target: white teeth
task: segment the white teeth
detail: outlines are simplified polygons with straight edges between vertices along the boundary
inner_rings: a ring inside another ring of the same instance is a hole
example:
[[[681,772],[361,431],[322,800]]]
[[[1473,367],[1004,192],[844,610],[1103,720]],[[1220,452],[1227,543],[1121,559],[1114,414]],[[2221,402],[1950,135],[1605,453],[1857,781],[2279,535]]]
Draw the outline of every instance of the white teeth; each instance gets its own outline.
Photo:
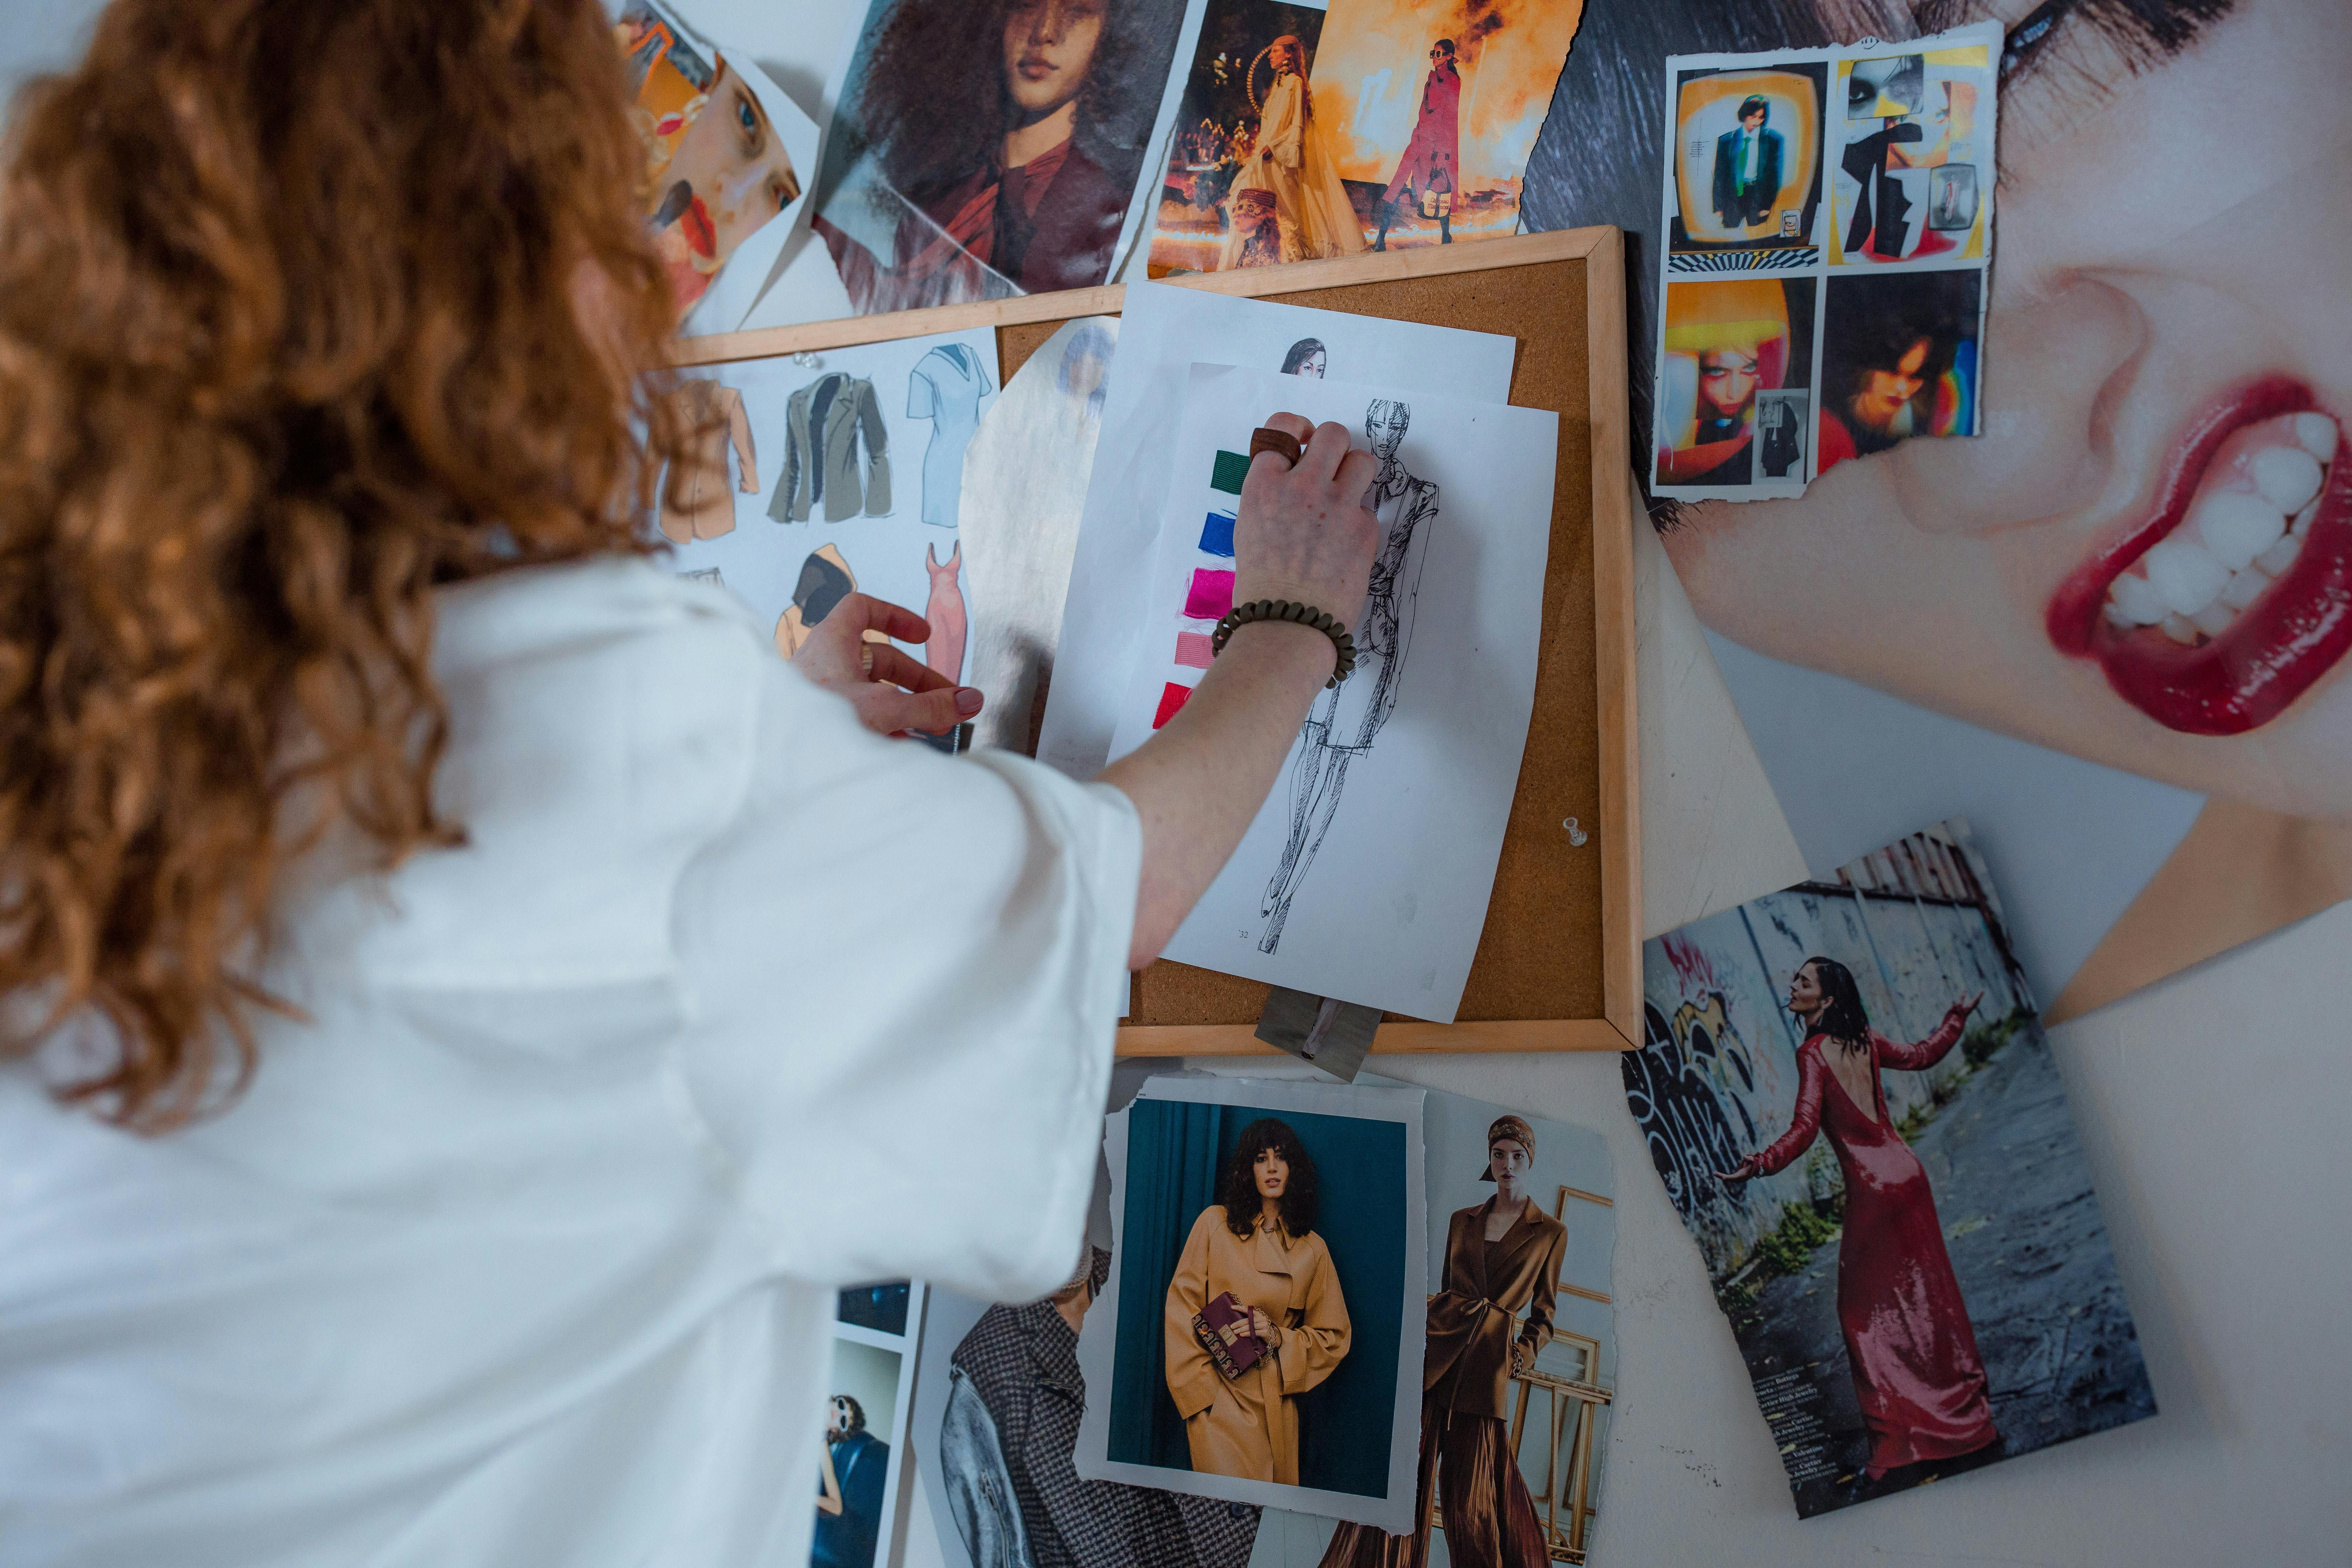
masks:
[[[2315,412],[2305,412],[2295,416],[2293,428],[2296,441],[2317,460],[2327,463],[2332,458],[2337,439],[2337,428],[2335,421],[2326,415]]]
[[[2256,565],[2251,565],[2234,574],[2214,604],[2230,611],[2242,610],[2249,606],[2272,582],[2271,577]],[[2200,625],[2202,616],[2207,612],[2200,612]]]
[[[2168,616],[2158,627],[2166,637],[2185,646],[2195,646],[2200,638],[2200,632],[2191,622],[2177,615]]]
[[[2318,495],[2324,479],[2319,459],[2298,447],[2269,447],[2253,455],[2247,468],[2260,496],[2285,514],[2293,514]]]
[[[2169,608],[2147,578],[2135,572],[2127,571],[2118,576],[2110,586],[2109,606],[2121,615],[2120,624],[2140,626],[2156,624],[2164,618]]]
[[[2242,491],[2219,491],[2208,494],[2195,505],[2184,532],[2191,533],[2220,563],[2231,571],[2242,567],[2285,531],[2284,513],[2260,497]],[[2188,615],[2205,601],[2191,605],[2176,604],[2174,607]]]
[[[2261,554],[2252,564],[2263,573],[2273,578],[2284,574],[2295,560],[2304,542],[2299,533],[2290,533],[2283,537]]]
[[[2227,584],[2231,569],[2198,545],[2169,538],[2155,543],[2141,558],[2150,582],[2165,605],[2180,616],[2189,616],[2210,602]]]
[[[2194,626],[2210,637],[2218,637],[2226,630],[2233,619],[2235,612],[2217,600],[2189,618]]]
[[[2296,515],[2291,526],[2291,534],[2298,539],[2307,535],[2315,517],[2318,504],[2315,501]]]

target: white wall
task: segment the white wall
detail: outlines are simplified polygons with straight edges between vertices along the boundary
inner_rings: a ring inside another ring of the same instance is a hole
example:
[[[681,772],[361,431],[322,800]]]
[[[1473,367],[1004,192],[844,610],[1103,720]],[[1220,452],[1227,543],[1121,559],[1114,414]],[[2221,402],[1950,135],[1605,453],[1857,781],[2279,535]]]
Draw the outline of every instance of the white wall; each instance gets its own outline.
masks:
[[[2347,905],[2053,1031],[2163,1414],[2157,1419],[1806,1523],[1794,1519],[1770,1438],[1691,1244],[1654,1180],[1624,1105],[1613,1058],[1391,1058],[1382,1069],[1408,1080],[1608,1130],[1618,1163],[1615,1289],[1621,1365],[1594,1563],[1623,1568],[1689,1564],[2157,1564],[2226,1563],[2273,1568],[2352,1562],[2352,1373],[2341,1331],[2352,1295],[2352,1204],[2343,1129],[2352,1085],[2352,909]],[[1647,922],[1659,931],[1798,879],[1803,869],[1663,555],[1644,540],[1642,674]],[[797,94],[824,80],[850,12],[844,0],[737,7],[752,47]],[[68,61],[96,7],[88,0],[0,0],[0,79]],[[724,37],[728,7],[705,0],[683,9]],[[932,1562],[919,1505],[907,1563]]]

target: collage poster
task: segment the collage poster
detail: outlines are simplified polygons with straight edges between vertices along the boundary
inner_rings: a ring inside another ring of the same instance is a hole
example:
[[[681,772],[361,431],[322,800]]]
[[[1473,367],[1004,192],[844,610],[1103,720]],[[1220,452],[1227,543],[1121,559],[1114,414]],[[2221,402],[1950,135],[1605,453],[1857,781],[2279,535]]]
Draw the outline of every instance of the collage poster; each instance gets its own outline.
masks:
[[[1764,55],[1670,58],[1667,147],[1652,494],[1678,500],[1793,497],[1843,460],[1887,449],[1914,436],[1974,436],[1990,234],[1999,24],[1984,23],[1896,46]]]

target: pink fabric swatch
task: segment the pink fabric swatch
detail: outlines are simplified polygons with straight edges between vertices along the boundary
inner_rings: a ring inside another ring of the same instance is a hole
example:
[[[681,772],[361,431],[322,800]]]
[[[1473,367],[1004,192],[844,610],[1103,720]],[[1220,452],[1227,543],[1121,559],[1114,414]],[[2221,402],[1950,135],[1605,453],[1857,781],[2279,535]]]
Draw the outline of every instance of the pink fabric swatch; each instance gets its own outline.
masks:
[[[1235,580],[1234,572],[1197,569],[1193,573],[1183,614],[1187,618],[1217,620],[1232,610]]]
[[[1181,667],[1204,669],[1210,667],[1214,656],[1210,635],[1192,632],[1181,632],[1178,638],[1174,663]]]

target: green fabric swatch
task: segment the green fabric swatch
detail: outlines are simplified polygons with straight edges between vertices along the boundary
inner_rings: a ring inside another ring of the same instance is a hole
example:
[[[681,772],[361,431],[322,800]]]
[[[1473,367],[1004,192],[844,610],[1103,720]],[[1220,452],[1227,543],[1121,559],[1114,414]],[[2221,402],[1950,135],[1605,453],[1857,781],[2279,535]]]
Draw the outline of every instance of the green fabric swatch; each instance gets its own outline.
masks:
[[[1250,458],[1243,454],[1221,450],[1216,453],[1212,485],[1213,489],[1239,495],[1249,467]]]

